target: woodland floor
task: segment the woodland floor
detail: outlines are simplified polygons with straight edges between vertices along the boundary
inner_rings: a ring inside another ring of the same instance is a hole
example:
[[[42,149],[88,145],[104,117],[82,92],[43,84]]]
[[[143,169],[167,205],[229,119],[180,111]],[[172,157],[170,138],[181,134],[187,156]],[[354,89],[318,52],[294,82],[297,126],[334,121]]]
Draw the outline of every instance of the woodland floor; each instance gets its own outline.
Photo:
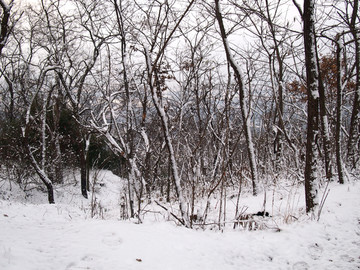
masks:
[[[90,218],[89,213],[90,201],[70,191],[78,190],[79,186],[67,185],[56,188],[56,205],[47,205],[45,193],[34,191],[25,199],[22,193],[12,186],[11,192],[8,184],[2,182],[0,187],[0,270],[19,269],[91,269],[95,270],[120,269],[217,269],[344,269],[351,270],[360,269],[360,181],[355,181],[341,185],[334,183],[330,184],[330,190],[319,221],[313,220],[305,215],[289,223],[284,222],[284,214],[282,219],[269,218],[269,225],[266,229],[253,231],[234,229],[229,226],[222,232],[215,229],[193,230],[178,226],[172,221],[167,220],[165,214],[157,214],[158,210],[151,212],[151,205],[147,206],[149,211],[141,224],[136,224],[135,220],[119,220],[119,207],[120,187],[116,188],[119,182],[107,171],[102,178],[105,184],[97,193],[97,201],[103,205],[103,219],[98,216]],[[264,195],[260,193],[259,197],[245,196],[241,197],[241,204],[253,209],[262,204]],[[292,211],[302,211],[301,201]],[[288,206],[281,208],[290,215]]]

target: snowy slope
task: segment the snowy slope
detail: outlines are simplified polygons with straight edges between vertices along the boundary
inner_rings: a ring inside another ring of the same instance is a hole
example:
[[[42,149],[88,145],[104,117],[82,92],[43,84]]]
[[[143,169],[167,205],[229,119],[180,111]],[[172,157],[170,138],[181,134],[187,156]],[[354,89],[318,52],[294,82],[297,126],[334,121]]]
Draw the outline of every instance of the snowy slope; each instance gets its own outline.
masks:
[[[360,183],[356,182],[341,186],[335,183],[330,186],[330,192],[319,223],[304,217],[301,221],[280,225],[280,233],[273,230],[251,231],[227,230],[223,232],[208,230],[192,230],[177,226],[172,222],[145,220],[144,224],[137,225],[129,221],[120,221],[115,217],[103,220],[90,218],[85,205],[89,202],[73,194],[70,200],[58,190],[57,194],[60,202],[54,205],[49,205],[44,202],[30,204],[13,200],[0,200],[0,269],[97,269],[216,269],[360,269]],[[121,192],[120,189],[112,188],[113,192]]]

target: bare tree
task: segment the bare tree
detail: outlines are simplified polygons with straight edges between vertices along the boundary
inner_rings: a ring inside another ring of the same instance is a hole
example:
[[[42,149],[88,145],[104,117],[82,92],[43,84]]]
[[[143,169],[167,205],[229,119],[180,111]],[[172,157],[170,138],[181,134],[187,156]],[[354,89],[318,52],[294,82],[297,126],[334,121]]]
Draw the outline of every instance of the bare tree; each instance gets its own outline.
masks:
[[[174,180],[176,191],[179,201],[179,206],[184,226],[189,227],[190,225],[189,215],[187,209],[187,204],[184,196],[179,173],[172,140],[169,127],[168,118],[163,100],[159,93],[157,86],[160,86],[158,74],[158,66],[166,48],[180,24],[196,0],[191,0],[184,11],[176,18],[176,22],[172,27],[169,33],[162,38],[160,47],[154,57],[151,57],[155,43],[150,49],[144,47],[144,54],[146,59],[146,63],[148,79],[148,83],[152,97],[153,102],[161,121],[163,131],[166,144],[169,154],[170,163],[172,174]],[[165,6],[165,13],[169,12],[169,6]],[[159,16],[163,12],[161,6],[159,10]],[[167,22],[168,18],[166,18],[163,22]],[[155,36],[155,40],[160,37]]]
[[[100,53],[100,49],[104,44],[108,38],[107,33],[102,33],[101,28],[102,24],[98,25],[97,10],[93,5],[89,5],[84,1],[78,1],[74,2],[77,11],[70,14],[65,14],[59,1],[49,4],[54,7],[57,20],[51,20],[47,14],[46,21],[50,32],[50,36],[55,40],[56,48],[60,49],[58,54],[55,54],[52,60],[55,64],[62,66],[62,70],[57,70],[58,81],[63,89],[71,107],[72,116],[76,121],[78,125],[76,139],[78,144],[81,181],[81,191],[83,196],[87,199],[87,191],[89,190],[88,167],[88,152],[90,141],[90,134],[86,127],[87,108],[88,94],[86,90],[86,81],[95,65]],[[43,0],[43,10],[47,9],[44,0]],[[77,29],[81,34],[74,36]],[[72,24],[76,22],[76,28],[72,28]],[[52,31],[53,28],[59,28],[59,31]],[[91,53],[85,53],[85,48]]]
[[[248,154],[250,166],[252,183],[253,191],[253,195],[257,194],[256,186],[258,179],[258,175],[256,162],[254,149],[252,137],[250,126],[250,120],[249,116],[246,102],[244,84],[243,79],[241,73],[241,69],[238,65],[233,57],[231,49],[228,40],[227,35],[223,21],[223,18],[221,13],[219,0],[215,0],[215,6],[216,18],[218,22],[221,36],[226,55],[227,60],[232,68],[233,69],[238,89],[240,101],[241,114],[246,141],[247,152]]]
[[[47,189],[48,196],[48,200],[50,204],[54,204],[55,202],[53,187],[53,181],[49,177],[46,171],[45,167],[46,155],[45,157],[46,149],[46,105],[48,96],[46,92],[43,93],[43,98],[42,103],[44,104],[41,111],[40,110],[39,115],[32,115],[31,111],[36,102],[43,87],[44,81],[48,72],[55,70],[60,67],[49,66],[44,68],[41,72],[37,82],[37,88],[33,94],[29,103],[26,113],[25,122],[22,128],[22,134],[24,143],[24,147],[27,155],[29,156],[30,162],[38,176],[45,185]],[[36,148],[32,147],[30,143],[31,133],[32,127],[37,124],[33,122],[38,118],[40,118],[41,134],[41,162],[39,162],[35,156]]]
[[[24,17],[28,20],[26,25],[19,22],[18,26],[20,30],[12,32],[11,39],[12,48],[8,53],[8,59],[7,67],[1,72],[7,83],[11,101],[9,110],[11,121],[19,122],[21,126],[21,135],[16,135],[21,137],[21,144],[16,147],[28,164],[32,166],[35,172],[47,189],[49,203],[54,203],[53,182],[46,169],[47,161],[47,134],[48,136],[47,113],[51,97],[51,75],[58,67],[50,63],[46,57],[47,55],[38,41],[40,34],[38,26],[40,21],[37,17],[33,16],[33,10],[29,9]],[[45,55],[44,59],[39,55]],[[15,105],[17,113],[15,116]]]

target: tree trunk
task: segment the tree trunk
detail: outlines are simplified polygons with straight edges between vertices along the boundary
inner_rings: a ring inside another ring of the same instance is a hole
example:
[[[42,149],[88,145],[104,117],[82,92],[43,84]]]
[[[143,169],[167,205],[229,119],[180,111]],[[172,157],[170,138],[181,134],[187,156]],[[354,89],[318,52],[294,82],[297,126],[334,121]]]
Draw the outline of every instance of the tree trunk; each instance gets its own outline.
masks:
[[[48,201],[51,205],[55,203],[54,197],[53,184],[49,177],[36,160],[30,147],[28,140],[28,135],[30,128],[30,122],[26,120],[26,125],[23,131],[23,143],[24,149],[26,154],[29,158],[31,166],[32,166],[42,182],[44,183],[47,189],[48,197]]]
[[[342,78],[342,66],[341,60],[342,48],[339,38],[337,41],[336,61],[337,69],[337,111],[336,116],[337,116],[335,136],[336,150],[336,156],[338,176],[338,181],[340,184],[344,184],[344,178],[343,163],[341,155],[341,136],[342,114],[342,101],[343,95],[342,91],[343,87]]]
[[[87,166],[86,151],[82,141],[81,143],[80,141],[79,149],[80,149],[79,153],[80,163],[80,169],[81,187],[81,192],[84,198],[88,199],[87,188],[87,181],[88,183],[87,174]]]
[[[53,173],[54,174],[53,178],[54,182],[59,183],[63,183],[63,167],[61,145],[60,136],[61,138],[60,131],[60,122],[61,114],[64,102],[60,87],[60,81],[57,74],[55,74],[56,87],[57,93],[55,94],[55,98],[52,110],[53,119],[54,125],[54,129],[53,131],[54,137],[53,141],[55,149],[55,157],[53,162],[54,166]]]
[[[308,115],[307,124],[306,161],[305,168],[305,188],[306,208],[306,212],[313,212],[318,204],[317,195],[318,191],[317,178],[318,154],[317,150],[318,128],[319,92],[318,85],[318,71],[316,61],[315,36],[314,29],[314,22],[315,14],[314,0],[304,0],[304,11],[303,15],[304,29],[305,61],[306,67],[306,79],[307,89],[308,107],[307,111]]]
[[[273,87],[275,93],[275,89],[273,81],[273,74],[276,79],[277,85],[277,91],[274,95],[276,106],[276,110],[275,117],[278,117],[276,134],[274,142],[275,166],[275,171],[279,172],[281,169],[283,154],[283,143],[285,131],[285,128],[283,120],[284,108],[283,95],[284,89],[284,61],[279,48],[280,45],[276,35],[277,32],[270,14],[270,7],[269,2],[270,1],[266,0],[266,14],[268,19],[266,20],[269,26],[271,34],[272,39],[274,44],[274,48],[275,58],[278,65],[278,72],[275,72],[275,66],[272,61],[272,56],[269,56],[269,63],[271,74],[271,79]],[[271,67],[274,65],[274,68]]]
[[[32,153],[29,145],[26,146],[26,147],[28,155],[29,155],[31,164],[34,169],[41,180],[45,185],[47,187],[48,199],[49,204],[54,204],[55,202],[54,197],[53,186],[52,182],[46,174],[44,170],[40,168],[39,164],[38,163],[35,159]]]
[[[0,57],[2,52],[2,51],[5,46],[7,39],[9,35],[10,29],[9,25],[10,15],[11,5],[7,5],[4,1],[0,1],[0,4],[2,8],[3,12],[1,22],[0,28],[1,26],[0,35]]]
[[[247,113],[247,108],[244,89],[243,80],[241,73],[241,70],[232,56],[230,47],[228,42],[226,33],[224,25],[220,8],[219,0],[215,0],[215,4],[216,18],[218,22],[220,30],[224,48],[226,53],[227,60],[230,64],[234,72],[237,83],[238,84],[241,112],[242,119],[246,142],[248,156],[249,158],[250,167],[252,183],[253,193],[254,197],[257,193],[256,186],[258,175],[256,162],[255,158],[255,154],[250,126],[250,119]]]
[[[324,152],[325,167],[326,177],[328,181],[332,181],[333,175],[333,167],[331,159],[331,143],[329,131],[328,117],[326,107],[326,96],[325,89],[322,78],[320,74],[318,74],[319,92],[319,101],[320,119],[322,135],[322,139]],[[320,66],[318,57],[317,58],[317,66],[319,73],[320,73]],[[317,46],[316,46],[315,46],[316,54],[318,56],[317,49],[316,50]],[[316,45],[316,42],[315,40],[315,45]]]
[[[148,81],[150,88],[154,105],[157,111],[161,121],[162,127],[167,148],[168,148],[171,169],[175,184],[175,189],[179,199],[179,204],[181,215],[182,215],[183,223],[186,227],[190,226],[189,216],[188,215],[187,206],[181,185],[181,180],[179,174],[172,141],[169,130],[168,122],[168,118],[164,109],[163,105],[160,100],[157,93],[157,89],[155,89],[154,84],[152,80],[152,75],[151,71],[152,67],[149,53],[146,51],[145,53],[147,65],[148,73]]]
[[[350,29],[353,36],[355,47],[355,67],[356,75],[355,90],[355,94],[352,113],[350,125],[348,144],[347,148],[348,150],[348,161],[351,167],[351,169],[355,169],[356,165],[358,151],[359,137],[359,124],[360,102],[360,51],[358,35],[358,28],[356,24],[358,13],[358,6],[359,0],[354,0],[353,12],[351,21],[350,25]]]

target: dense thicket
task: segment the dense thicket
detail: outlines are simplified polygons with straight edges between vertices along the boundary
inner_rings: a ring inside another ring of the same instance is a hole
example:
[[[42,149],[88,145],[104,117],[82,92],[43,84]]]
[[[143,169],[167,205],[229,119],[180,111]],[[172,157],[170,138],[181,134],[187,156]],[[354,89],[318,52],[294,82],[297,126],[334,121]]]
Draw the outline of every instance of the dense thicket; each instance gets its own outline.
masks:
[[[160,195],[179,202],[180,213],[179,222],[192,227],[195,201],[205,197],[208,202],[203,214],[205,221],[213,194],[224,196],[224,190],[249,190],[254,194],[287,178],[295,179],[298,185],[310,177],[313,185],[307,189],[308,200],[316,200],[316,186],[334,179],[343,182],[346,175],[358,173],[359,164],[359,39],[358,1],[304,1],[304,7],[295,1],[171,1],[113,0],[99,1],[77,0],[38,0],[25,7],[15,2],[8,6],[3,0],[2,23],[1,38],[0,81],[0,160],[2,171],[21,171],[16,181],[24,186],[28,175],[37,174],[47,188],[50,202],[57,200],[52,194],[52,184],[63,182],[65,169],[72,167],[80,168],[82,193],[85,198],[90,189],[89,168],[108,168],[128,181],[127,199],[130,217],[140,211],[144,198],[153,198]],[[311,212],[318,202],[307,202],[307,210]]]

